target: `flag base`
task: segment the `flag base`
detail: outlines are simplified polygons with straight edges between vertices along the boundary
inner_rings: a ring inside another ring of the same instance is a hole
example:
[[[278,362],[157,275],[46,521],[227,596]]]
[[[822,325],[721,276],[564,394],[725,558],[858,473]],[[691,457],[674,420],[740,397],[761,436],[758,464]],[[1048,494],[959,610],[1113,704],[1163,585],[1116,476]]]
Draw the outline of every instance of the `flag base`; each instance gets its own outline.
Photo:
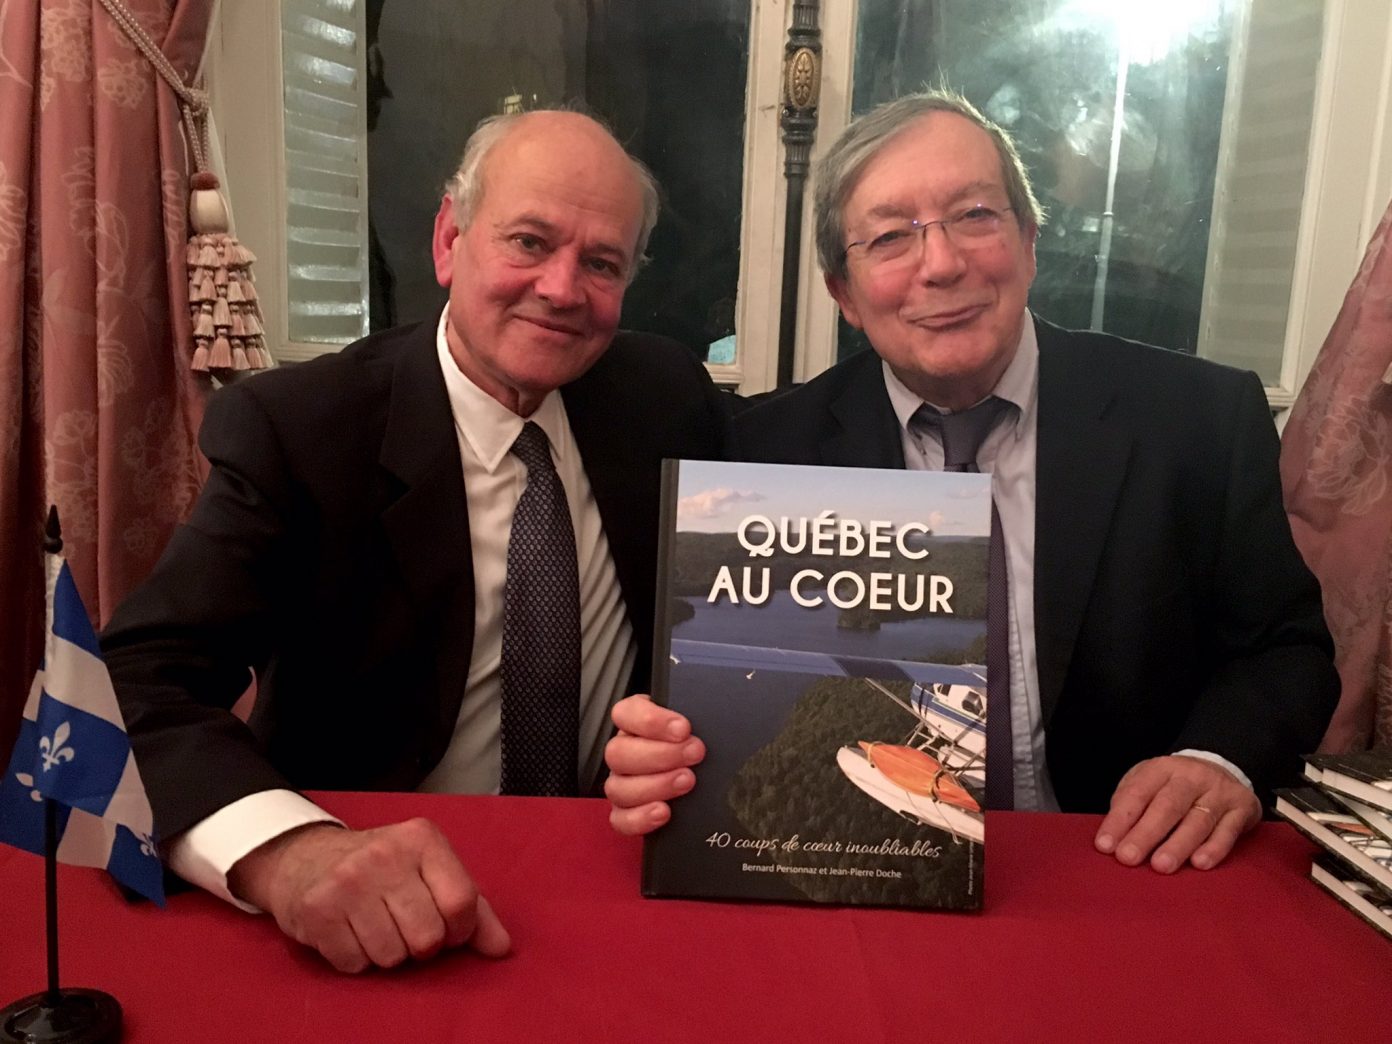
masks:
[[[31,995],[0,1009],[0,1044],[101,1044],[118,1041],[121,1035],[122,1013],[119,1003],[109,994],[95,990],[79,988],[63,988],[53,992],[47,991]]]

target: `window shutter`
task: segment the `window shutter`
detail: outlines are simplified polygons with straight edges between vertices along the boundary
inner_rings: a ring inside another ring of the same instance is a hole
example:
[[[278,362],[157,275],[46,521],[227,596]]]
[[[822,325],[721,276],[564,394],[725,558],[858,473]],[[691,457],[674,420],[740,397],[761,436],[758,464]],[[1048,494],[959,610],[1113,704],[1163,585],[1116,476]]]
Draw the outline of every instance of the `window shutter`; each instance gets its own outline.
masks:
[[[1257,1],[1248,5],[1245,29],[1235,35],[1215,189],[1213,217],[1201,315],[1199,355],[1258,372],[1268,387],[1280,384],[1282,353],[1272,347],[1284,345],[1301,220],[1323,24],[1322,0],[1285,0],[1279,3]]]
[[[284,80],[284,148],[286,185],[287,283],[289,357],[295,357],[294,342],[345,343],[367,334],[368,270],[367,155],[363,5],[352,0],[282,0],[281,22]]]

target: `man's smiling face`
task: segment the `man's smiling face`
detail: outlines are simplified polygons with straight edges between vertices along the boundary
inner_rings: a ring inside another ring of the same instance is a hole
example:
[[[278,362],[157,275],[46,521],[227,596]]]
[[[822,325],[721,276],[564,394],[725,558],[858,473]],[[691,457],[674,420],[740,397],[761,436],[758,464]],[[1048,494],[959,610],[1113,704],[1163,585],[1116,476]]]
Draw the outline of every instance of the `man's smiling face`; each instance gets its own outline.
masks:
[[[1016,351],[1035,267],[1033,223],[1011,211],[997,151],[986,131],[957,113],[933,112],[912,122],[895,136],[864,166],[844,204],[842,225],[847,243],[873,239],[887,228],[951,217],[977,205],[1005,213],[997,236],[957,243],[938,225],[921,234],[906,262],[887,267],[873,266],[862,252],[854,250],[846,258],[846,276],[828,275],[827,286],[850,324],[863,330],[874,348],[905,385],[930,402],[955,409],[968,407],[990,393]]]
[[[458,230],[448,197],[437,215],[433,246],[437,280],[450,291],[446,334],[452,356],[466,377],[516,413],[529,416],[547,393],[583,375],[608,347],[618,325],[624,292],[636,261],[635,249],[642,218],[641,190],[634,167],[617,143],[593,121],[573,113],[536,113],[519,122],[483,161],[482,193],[465,229]]]

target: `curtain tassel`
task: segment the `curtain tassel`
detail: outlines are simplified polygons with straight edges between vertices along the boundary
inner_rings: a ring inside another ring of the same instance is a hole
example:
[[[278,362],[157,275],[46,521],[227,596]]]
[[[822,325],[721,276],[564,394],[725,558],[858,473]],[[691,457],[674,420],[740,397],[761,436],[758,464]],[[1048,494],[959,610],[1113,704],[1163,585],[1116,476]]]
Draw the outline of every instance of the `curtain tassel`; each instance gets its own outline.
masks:
[[[230,234],[227,206],[214,173],[201,171],[191,175],[189,212],[192,231],[185,254],[189,269],[191,319],[195,346],[191,364],[193,370],[223,375],[231,372],[264,369],[268,364],[262,336],[263,329],[250,266],[256,257]]]

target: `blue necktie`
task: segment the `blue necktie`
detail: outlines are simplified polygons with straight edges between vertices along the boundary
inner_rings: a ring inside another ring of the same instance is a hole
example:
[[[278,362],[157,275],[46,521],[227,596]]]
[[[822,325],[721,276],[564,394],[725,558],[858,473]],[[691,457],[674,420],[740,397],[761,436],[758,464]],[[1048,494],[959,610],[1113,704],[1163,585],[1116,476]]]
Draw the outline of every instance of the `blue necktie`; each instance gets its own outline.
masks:
[[[577,794],[580,651],[578,575],[575,538],[564,487],[555,469],[546,435],[536,423],[528,421],[510,451],[527,467],[527,483],[513,516],[507,556],[501,662],[501,790],[504,794],[566,796]]]
[[[1008,586],[1004,540],[999,516],[993,501],[988,563],[987,612],[987,667],[988,673],[986,789],[987,809],[1013,809],[1013,749],[1011,719],[1009,645]],[[976,460],[981,444],[1010,404],[993,396],[964,411],[944,415],[926,404],[917,410],[910,422],[937,429],[944,448],[944,471],[979,472]]]

